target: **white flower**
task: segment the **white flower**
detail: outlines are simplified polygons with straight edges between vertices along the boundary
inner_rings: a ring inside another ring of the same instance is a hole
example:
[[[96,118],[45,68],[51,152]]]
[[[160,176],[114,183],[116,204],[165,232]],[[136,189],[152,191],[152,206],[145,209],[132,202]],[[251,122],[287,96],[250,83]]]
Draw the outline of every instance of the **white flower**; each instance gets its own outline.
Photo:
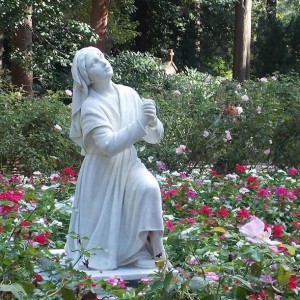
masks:
[[[71,97],[72,95],[72,91],[68,89],[65,90],[66,95]]]
[[[262,109],[259,105],[256,109],[257,113],[260,114],[261,114]]]
[[[264,78],[260,78],[260,81],[266,83],[268,82],[267,78],[263,77]]]
[[[225,132],[226,136],[226,140],[228,141],[232,140],[231,134],[229,130],[226,130]]]
[[[56,124],[54,127],[56,130],[61,131],[62,131],[62,127],[60,125]]]
[[[249,99],[248,95],[244,94],[245,95],[241,96],[241,100],[244,102],[248,102],[249,100]]]
[[[239,192],[243,194],[247,193],[248,191],[249,193],[249,189],[248,189],[244,187],[243,187],[239,189]]]
[[[236,86],[236,90],[241,90],[242,86],[241,88],[241,84],[237,84]]]
[[[243,108],[239,106],[235,108],[237,108],[238,115],[242,114],[243,112]]]
[[[146,147],[144,146],[143,146],[140,148],[140,152],[143,152],[144,151]]]
[[[34,170],[33,175],[38,175],[38,176],[43,174],[39,171],[35,171]]]
[[[148,160],[151,164],[154,158],[153,156],[149,156],[148,159]]]
[[[178,90],[176,90],[173,92],[175,96],[180,96],[181,94],[182,93]]]
[[[35,189],[33,185],[29,184],[24,184],[23,187],[25,189],[30,189],[34,190]]]
[[[209,131],[205,130],[204,130],[202,135],[206,138],[207,137],[210,135]]]

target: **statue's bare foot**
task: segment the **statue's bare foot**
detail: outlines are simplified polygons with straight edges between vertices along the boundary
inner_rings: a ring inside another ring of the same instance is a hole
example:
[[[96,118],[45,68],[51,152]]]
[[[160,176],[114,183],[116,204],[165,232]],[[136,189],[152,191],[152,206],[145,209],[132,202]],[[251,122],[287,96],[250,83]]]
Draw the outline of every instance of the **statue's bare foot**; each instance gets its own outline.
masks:
[[[147,268],[151,269],[156,268],[155,260],[151,259],[140,259],[136,261],[134,265],[137,267],[142,268]]]

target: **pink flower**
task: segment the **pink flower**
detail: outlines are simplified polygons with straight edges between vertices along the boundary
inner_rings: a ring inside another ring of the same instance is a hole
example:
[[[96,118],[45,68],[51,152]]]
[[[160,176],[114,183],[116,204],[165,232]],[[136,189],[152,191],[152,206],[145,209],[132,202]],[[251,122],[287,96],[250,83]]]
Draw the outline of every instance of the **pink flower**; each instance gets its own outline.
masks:
[[[282,243],[275,241],[271,241],[270,239],[271,233],[271,229],[267,227],[267,231],[265,231],[265,223],[261,220],[259,218],[255,217],[254,219],[242,226],[239,230],[241,234],[245,235],[246,239],[251,242],[258,244],[278,245]]]
[[[270,149],[267,149],[262,152],[266,155],[269,155],[270,153]]]
[[[186,146],[184,145],[180,145],[177,149],[176,147],[175,153],[176,151],[176,154],[181,154],[185,152],[186,148]]]
[[[260,189],[257,194],[258,197],[267,198],[271,197],[270,196],[270,192],[268,190],[264,189]]]
[[[295,168],[290,168],[292,169],[289,169],[287,173],[288,173],[289,176],[293,176],[299,173],[299,170]]]
[[[210,282],[214,282],[219,280],[219,276],[214,272],[206,272],[205,275],[206,279]]]
[[[157,168],[160,170],[166,170],[166,167],[164,163],[160,161],[157,161],[156,164],[157,164]]]
[[[175,96],[180,96],[181,94],[182,93],[178,90],[176,90],[173,92]]]
[[[174,229],[174,224],[170,221],[166,221],[166,227],[169,231],[173,231]]]
[[[187,197],[192,198],[196,198],[197,196],[196,192],[195,192],[191,190],[190,189],[187,193]]]
[[[261,114],[262,109],[259,105],[256,109],[257,113],[260,114]]]

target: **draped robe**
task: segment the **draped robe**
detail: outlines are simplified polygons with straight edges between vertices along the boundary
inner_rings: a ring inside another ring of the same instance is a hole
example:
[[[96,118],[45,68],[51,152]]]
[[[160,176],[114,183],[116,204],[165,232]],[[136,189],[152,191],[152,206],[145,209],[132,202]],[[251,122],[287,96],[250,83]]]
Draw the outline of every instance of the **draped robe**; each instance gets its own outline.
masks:
[[[141,99],[134,90],[126,86],[114,84],[120,101],[116,101],[100,96],[96,97],[88,97],[83,103],[81,110],[81,124],[83,148],[85,155],[79,174],[77,183],[69,229],[65,250],[66,254],[79,267],[83,266],[79,255],[80,248],[88,251],[92,254],[88,258],[88,267],[95,269],[108,270],[133,263],[139,259],[151,259],[156,254],[148,237],[148,231],[158,232],[163,235],[163,226],[160,190],[157,182],[153,175],[148,171],[137,156],[137,152],[133,143],[142,138],[148,143],[157,143],[162,137],[164,128],[158,119],[157,126],[144,128],[138,120],[141,113]],[[80,236],[80,244],[78,239],[72,233]]]

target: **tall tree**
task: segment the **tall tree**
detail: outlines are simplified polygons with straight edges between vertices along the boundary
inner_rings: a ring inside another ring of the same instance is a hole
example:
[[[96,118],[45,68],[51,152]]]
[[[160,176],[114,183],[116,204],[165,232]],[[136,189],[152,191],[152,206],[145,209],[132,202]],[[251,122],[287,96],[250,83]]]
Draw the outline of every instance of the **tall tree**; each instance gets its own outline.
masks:
[[[96,47],[100,49],[101,51],[105,53],[109,53],[111,48],[111,42],[108,33],[107,29],[108,21],[108,9],[109,1],[107,0],[92,0],[92,10],[90,23],[91,27],[95,30],[98,35],[98,40],[96,44]]]
[[[23,60],[13,60],[12,71],[12,84],[22,88],[23,91],[29,95],[33,94],[32,93],[33,73],[31,69],[31,64],[32,56],[31,58],[32,36],[32,5],[27,5],[24,12],[24,18],[22,24],[19,25],[18,29],[13,41],[14,45],[19,52],[19,53]]]
[[[4,47],[3,43],[4,45],[4,29],[2,28],[0,28],[0,75],[3,70],[3,59]]]
[[[240,82],[250,78],[250,58],[251,50],[250,52],[251,38],[251,20],[252,0],[239,0],[235,6],[235,31],[234,46],[233,69],[233,78],[238,80]]]

